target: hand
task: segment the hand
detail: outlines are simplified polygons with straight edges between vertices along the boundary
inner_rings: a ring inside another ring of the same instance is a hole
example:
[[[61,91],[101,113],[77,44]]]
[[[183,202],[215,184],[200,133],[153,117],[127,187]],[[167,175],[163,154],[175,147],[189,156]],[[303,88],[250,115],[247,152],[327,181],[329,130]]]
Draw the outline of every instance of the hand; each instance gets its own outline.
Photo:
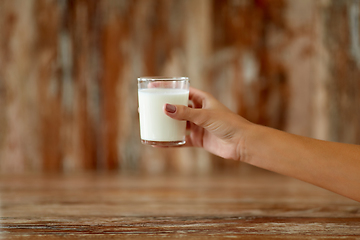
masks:
[[[267,127],[251,123],[228,109],[209,94],[191,87],[189,96],[194,104],[193,108],[180,105],[165,104],[164,111],[168,116],[178,120],[189,120],[191,133],[187,137],[185,146],[201,147],[212,153],[224,158],[240,160],[249,164],[308,182],[356,200],[360,201],[360,145],[338,143],[318,140],[288,133]]]
[[[224,158],[238,160],[242,160],[244,152],[246,130],[253,124],[236,114],[232,112],[208,93],[190,87],[189,99],[193,102],[193,108],[180,105],[165,104],[164,111],[168,116],[174,119],[189,121],[188,125],[190,130],[190,135],[186,136],[186,144],[183,146],[188,146],[201,147],[212,153]]]

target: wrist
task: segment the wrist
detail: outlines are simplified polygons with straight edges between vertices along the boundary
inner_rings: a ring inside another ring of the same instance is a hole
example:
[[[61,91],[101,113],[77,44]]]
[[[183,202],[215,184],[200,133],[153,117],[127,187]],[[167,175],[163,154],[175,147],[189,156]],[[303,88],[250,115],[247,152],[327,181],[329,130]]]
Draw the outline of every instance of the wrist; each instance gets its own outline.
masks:
[[[259,130],[260,125],[255,124],[250,122],[247,122],[241,127],[242,131],[241,129],[239,140],[237,144],[237,156],[238,156],[236,160],[238,160],[242,162],[249,163],[251,162],[252,155],[251,151],[252,141],[253,136],[256,135]]]

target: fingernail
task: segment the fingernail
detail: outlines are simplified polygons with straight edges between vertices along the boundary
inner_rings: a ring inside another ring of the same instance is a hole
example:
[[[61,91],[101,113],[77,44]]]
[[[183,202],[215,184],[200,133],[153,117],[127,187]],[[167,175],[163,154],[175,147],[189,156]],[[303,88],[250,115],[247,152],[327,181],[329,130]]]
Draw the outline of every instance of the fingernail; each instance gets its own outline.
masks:
[[[176,106],[170,104],[166,104],[165,109],[168,113],[175,113],[176,111]]]

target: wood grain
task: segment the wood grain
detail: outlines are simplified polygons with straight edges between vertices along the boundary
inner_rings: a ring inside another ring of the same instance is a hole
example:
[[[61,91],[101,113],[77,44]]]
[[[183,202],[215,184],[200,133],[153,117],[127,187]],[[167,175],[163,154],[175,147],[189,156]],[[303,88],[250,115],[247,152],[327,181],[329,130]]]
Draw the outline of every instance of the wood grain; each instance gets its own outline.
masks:
[[[137,105],[137,91],[136,78],[143,75],[185,75],[190,77],[191,85],[210,92],[231,109],[251,121],[297,134],[335,141],[360,144],[360,77],[359,2],[352,0],[337,1],[287,0],[255,0],[233,1],[198,0],[186,1],[164,0],[113,0],[93,1],[75,0],[71,1],[43,0],[2,0],[0,4],[0,173],[49,172],[78,172],[90,170],[107,171],[135,171],[156,174],[164,172],[191,173],[208,173],[226,170],[241,170],[244,166],[236,162],[222,160],[198,149],[166,150],[153,149],[140,144]]]
[[[0,177],[1,209],[1,236],[5,239],[77,239],[87,237],[98,239],[109,239],[125,237],[130,239],[157,238],[222,239],[233,237],[251,239],[329,239],[354,238],[360,236],[360,205],[356,202],[297,180],[258,170],[242,175],[187,176],[153,176],[105,174],[59,175],[6,176]]]

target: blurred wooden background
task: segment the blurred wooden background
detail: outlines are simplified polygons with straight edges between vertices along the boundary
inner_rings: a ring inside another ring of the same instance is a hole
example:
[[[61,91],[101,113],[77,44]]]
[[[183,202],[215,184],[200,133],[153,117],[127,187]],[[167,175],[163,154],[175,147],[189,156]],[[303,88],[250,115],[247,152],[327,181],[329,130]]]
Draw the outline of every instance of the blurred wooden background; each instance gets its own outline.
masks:
[[[1,0],[0,5],[0,173],[36,172],[72,172],[89,170],[108,171],[112,170],[157,173],[163,172],[196,173],[207,173],[231,169],[237,171],[243,167],[239,163],[219,159],[199,149],[155,149],[140,145],[137,108],[137,77],[145,75],[182,75],[190,77],[192,86],[211,92],[232,110],[255,122],[302,135],[335,141],[360,144],[360,1],[356,0],[114,0],[91,1],[82,0]]]

